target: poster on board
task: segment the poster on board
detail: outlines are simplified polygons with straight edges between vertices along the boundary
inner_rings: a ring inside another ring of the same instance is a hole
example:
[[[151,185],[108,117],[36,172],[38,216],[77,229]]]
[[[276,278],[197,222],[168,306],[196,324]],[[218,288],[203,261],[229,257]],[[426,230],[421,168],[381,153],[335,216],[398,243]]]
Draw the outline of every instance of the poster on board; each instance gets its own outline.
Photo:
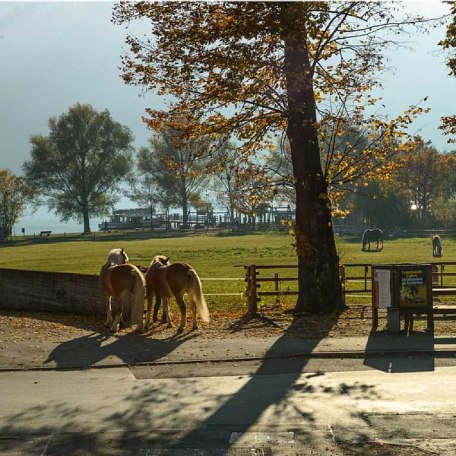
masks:
[[[399,271],[399,305],[403,307],[426,307],[428,302],[428,293],[426,279],[426,270],[423,268],[417,268],[415,269],[404,269]]]
[[[374,308],[386,309],[392,305],[391,287],[391,269],[373,269],[373,302]]]

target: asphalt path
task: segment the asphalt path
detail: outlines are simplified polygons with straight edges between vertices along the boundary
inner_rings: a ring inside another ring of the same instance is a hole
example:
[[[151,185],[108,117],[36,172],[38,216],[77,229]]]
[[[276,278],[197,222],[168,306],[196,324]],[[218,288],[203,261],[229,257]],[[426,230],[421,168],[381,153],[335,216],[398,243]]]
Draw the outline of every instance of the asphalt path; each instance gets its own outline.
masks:
[[[352,455],[356,454],[393,455],[455,454],[456,366],[453,356],[391,356],[353,359],[324,358],[320,359],[298,358],[209,363],[193,362],[130,367],[104,367],[70,370],[37,370],[0,372],[0,389],[2,396],[0,411],[0,454],[9,456],[106,455],[170,456],[207,455]]]

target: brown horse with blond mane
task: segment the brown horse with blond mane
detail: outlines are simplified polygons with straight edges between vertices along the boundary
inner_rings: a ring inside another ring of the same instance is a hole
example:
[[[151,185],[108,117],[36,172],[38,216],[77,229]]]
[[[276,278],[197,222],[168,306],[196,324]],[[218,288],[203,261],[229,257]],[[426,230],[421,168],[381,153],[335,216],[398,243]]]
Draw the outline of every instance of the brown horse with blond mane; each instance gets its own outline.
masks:
[[[143,314],[144,308],[145,286],[144,276],[136,266],[127,263],[128,257],[123,249],[118,248],[110,251],[106,262],[100,272],[99,280],[101,291],[105,301],[106,309],[106,317],[105,326],[110,328],[111,332],[116,332],[122,319],[123,309],[123,301],[128,298],[130,299],[131,315],[132,324],[137,323],[137,328],[140,332],[143,328]],[[111,301],[114,297],[116,308],[116,314],[114,322],[112,316]]]
[[[150,323],[152,307],[152,301],[154,296],[160,296],[163,301],[163,309],[170,328],[172,325],[169,316],[169,307],[168,303],[169,299],[174,296],[180,309],[181,319],[177,333],[183,332],[186,324],[186,305],[184,299],[184,293],[188,293],[193,316],[193,329],[198,329],[197,314],[202,321],[206,323],[210,321],[209,313],[206,302],[203,296],[201,282],[196,272],[190,265],[183,263],[169,263],[169,257],[159,255],[154,258],[145,276],[146,284],[147,310],[145,327],[148,328]]]

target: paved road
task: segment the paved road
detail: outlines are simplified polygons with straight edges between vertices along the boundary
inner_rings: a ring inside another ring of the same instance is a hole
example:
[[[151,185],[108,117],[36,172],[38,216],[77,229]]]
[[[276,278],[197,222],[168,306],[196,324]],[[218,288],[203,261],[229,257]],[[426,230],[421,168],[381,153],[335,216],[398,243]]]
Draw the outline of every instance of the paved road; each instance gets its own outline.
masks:
[[[0,411],[0,455],[124,455],[155,456],[164,454],[174,456],[201,455],[301,455],[380,454],[384,455],[455,454],[456,366],[453,356],[438,358],[426,356],[400,358],[388,356],[362,359],[318,359],[295,358],[284,360],[213,363],[190,363],[154,366],[98,368],[94,369],[0,372],[0,389],[2,396]],[[368,443],[357,444],[362,439]]]

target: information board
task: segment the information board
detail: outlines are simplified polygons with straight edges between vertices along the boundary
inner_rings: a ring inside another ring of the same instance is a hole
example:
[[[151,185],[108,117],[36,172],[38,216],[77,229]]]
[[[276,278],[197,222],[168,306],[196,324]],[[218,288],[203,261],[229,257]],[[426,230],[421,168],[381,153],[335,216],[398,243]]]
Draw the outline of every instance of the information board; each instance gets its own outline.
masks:
[[[421,267],[415,267],[417,268],[398,269],[399,301],[399,307],[426,307],[428,304],[428,289],[426,268]]]

